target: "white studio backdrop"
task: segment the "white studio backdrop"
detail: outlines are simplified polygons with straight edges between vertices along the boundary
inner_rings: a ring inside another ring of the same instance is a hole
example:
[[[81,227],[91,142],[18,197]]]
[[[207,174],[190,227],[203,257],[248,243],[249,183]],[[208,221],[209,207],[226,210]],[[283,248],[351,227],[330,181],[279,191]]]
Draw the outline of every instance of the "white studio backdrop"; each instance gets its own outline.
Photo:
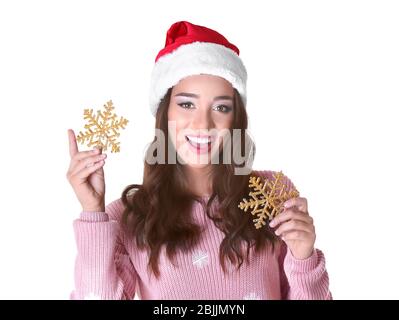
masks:
[[[149,79],[155,57],[164,44],[166,31],[173,22],[185,20],[218,30],[239,47],[248,72],[248,110],[251,132],[257,147],[254,169],[283,170],[309,202],[309,211],[315,220],[318,247],[325,252],[332,291],[334,299],[398,299],[399,274],[398,237],[398,170],[399,44],[399,5],[397,1],[185,1],[0,1],[0,85],[2,153],[0,169],[1,205],[0,236],[0,299],[68,299],[73,286],[74,261],[76,252],[72,223],[79,215],[81,208],[66,178],[69,161],[67,129],[82,130],[84,108],[98,109],[111,98],[118,113],[130,120],[127,129],[122,130],[121,154],[109,154],[105,167],[107,203],[119,197],[125,185],[142,182],[144,150],[154,135],[154,121],[148,106]]]

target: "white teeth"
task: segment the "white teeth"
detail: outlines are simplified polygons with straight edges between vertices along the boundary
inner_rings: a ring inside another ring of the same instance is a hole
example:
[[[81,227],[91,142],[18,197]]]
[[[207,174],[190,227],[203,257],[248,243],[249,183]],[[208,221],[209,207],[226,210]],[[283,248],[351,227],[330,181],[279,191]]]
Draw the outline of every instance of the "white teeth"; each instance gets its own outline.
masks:
[[[207,143],[206,144],[210,142],[211,141],[210,137],[202,138],[191,136],[187,136],[187,138],[191,141],[195,143],[203,144]]]

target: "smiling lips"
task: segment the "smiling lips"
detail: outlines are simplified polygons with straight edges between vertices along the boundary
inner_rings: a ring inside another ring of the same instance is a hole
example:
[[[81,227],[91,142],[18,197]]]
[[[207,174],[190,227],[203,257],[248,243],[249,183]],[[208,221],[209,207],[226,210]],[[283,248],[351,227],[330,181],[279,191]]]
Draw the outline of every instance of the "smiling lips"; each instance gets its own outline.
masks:
[[[194,151],[196,151],[196,153],[205,153],[210,151],[211,149],[212,136],[195,136],[187,135],[186,138],[192,148],[194,148]]]

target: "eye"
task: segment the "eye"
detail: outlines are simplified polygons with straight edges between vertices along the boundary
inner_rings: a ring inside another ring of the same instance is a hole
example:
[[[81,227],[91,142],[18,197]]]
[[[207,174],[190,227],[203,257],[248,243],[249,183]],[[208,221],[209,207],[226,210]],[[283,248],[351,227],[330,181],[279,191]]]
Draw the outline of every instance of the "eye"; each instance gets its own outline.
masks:
[[[184,109],[192,109],[189,107],[187,107],[187,105],[189,106],[193,104],[190,102],[185,102],[177,104]]]
[[[219,105],[215,107],[216,110],[217,108],[217,110],[222,112],[223,113],[227,113],[231,111],[232,109],[233,108],[225,105]]]

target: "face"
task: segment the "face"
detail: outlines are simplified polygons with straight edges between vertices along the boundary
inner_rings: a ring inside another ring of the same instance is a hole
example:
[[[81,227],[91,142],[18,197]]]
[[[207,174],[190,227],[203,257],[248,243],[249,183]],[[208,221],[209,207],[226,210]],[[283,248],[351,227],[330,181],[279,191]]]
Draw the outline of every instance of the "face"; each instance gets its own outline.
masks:
[[[211,75],[201,75],[188,76],[181,80],[178,84],[173,87],[168,110],[168,124],[170,136],[179,157],[179,161],[183,160],[183,164],[197,168],[203,168],[211,165],[211,159],[218,155],[223,146],[224,136],[228,134],[228,131],[232,124],[233,118],[233,104],[234,90],[230,82],[220,77]]]

